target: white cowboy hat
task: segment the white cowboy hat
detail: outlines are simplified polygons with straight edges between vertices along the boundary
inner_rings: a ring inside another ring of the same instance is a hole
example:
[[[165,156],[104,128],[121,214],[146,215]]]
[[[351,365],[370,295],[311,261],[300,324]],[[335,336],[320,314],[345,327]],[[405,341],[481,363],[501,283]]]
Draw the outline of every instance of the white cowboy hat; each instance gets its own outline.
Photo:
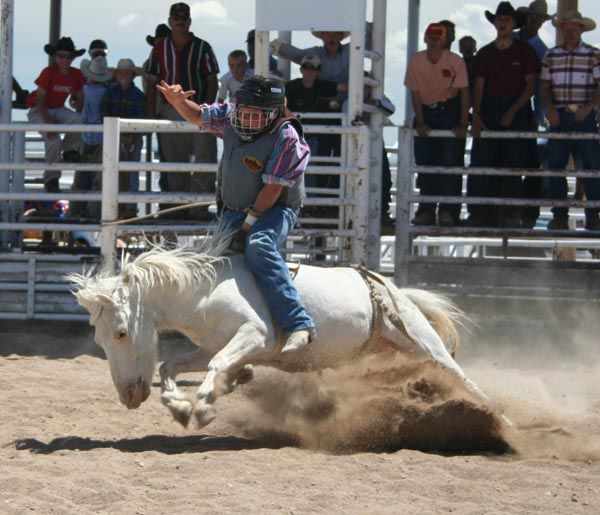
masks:
[[[89,59],[83,59],[80,64],[80,68],[85,77],[98,82],[106,82],[113,79],[113,72],[107,67],[106,57],[100,56],[91,60]]]
[[[311,31],[311,34],[316,37],[320,39],[323,39],[323,33],[329,31]],[[342,40],[345,39],[350,36],[350,31],[332,31],[334,32],[338,32],[342,34]]]
[[[560,28],[563,23],[570,22],[581,24],[583,28],[583,32],[591,31],[595,29],[596,25],[595,21],[589,18],[583,17],[577,10],[572,10],[567,12],[561,16],[557,16],[552,22],[555,27]]]
[[[119,60],[114,70],[127,70],[133,72],[137,76],[141,76],[144,72],[143,68],[135,66],[134,61],[128,58],[124,58]]]
[[[546,0],[535,0],[530,3],[528,7],[518,7],[516,10],[524,14],[538,16],[543,17],[545,21],[553,19],[555,15],[548,15],[548,8]]]

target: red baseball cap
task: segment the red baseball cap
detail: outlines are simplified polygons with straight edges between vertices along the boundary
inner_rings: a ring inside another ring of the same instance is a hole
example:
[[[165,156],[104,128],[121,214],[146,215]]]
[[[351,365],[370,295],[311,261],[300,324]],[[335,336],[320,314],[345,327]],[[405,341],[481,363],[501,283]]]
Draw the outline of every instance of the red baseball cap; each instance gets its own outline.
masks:
[[[441,39],[445,39],[447,33],[446,28],[443,24],[437,23],[432,23],[428,25],[425,31],[425,37],[436,37]]]

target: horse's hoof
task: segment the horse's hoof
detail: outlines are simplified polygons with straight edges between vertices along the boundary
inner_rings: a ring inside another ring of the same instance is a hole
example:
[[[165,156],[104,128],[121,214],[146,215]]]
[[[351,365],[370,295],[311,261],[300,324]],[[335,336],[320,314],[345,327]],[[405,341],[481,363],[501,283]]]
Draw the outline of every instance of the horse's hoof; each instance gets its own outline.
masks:
[[[177,400],[172,398],[167,395],[162,395],[161,398],[162,403],[169,409],[174,419],[182,425],[182,426],[187,428],[191,417],[192,410],[192,406],[189,401],[185,401]]]
[[[217,414],[216,410],[213,406],[209,405],[205,405],[200,408],[195,409],[194,413],[198,427],[201,428],[207,425],[215,419]]]
[[[236,380],[238,386],[245,384],[251,381],[254,377],[254,373],[252,365],[246,365],[241,369],[240,369],[236,376],[235,380]]]

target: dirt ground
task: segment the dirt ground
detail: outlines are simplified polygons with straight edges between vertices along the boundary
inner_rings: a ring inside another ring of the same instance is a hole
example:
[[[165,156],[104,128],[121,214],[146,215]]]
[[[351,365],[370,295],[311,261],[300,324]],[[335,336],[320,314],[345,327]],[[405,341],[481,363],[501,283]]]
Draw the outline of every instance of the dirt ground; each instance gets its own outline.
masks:
[[[249,513],[597,513],[600,502],[600,362],[592,353],[593,347],[559,353],[527,347],[527,342],[503,349],[466,343],[457,360],[494,401],[482,407],[445,372],[424,362],[396,367],[395,357],[316,375],[290,375],[259,368],[253,381],[218,401],[219,417],[205,429],[181,428],[160,403],[157,377],[150,398],[135,411],[120,405],[105,360],[92,343],[92,333],[85,325],[71,324],[67,332],[62,325],[6,324],[0,321],[0,404],[3,408],[0,429],[0,513],[116,514]],[[180,378],[184,388],[192,393],[202,376],[193,373]],[[497,415],[501,409],[515,424],[512,430],[503,429]],[[181,340],[166,338],[177,348]]]

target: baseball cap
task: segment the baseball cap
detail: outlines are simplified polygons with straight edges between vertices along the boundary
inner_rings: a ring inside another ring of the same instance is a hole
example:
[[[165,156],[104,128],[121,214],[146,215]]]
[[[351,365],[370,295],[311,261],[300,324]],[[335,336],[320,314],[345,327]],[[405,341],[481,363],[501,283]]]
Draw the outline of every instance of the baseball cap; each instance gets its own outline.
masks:
[[[443,24],[437,23],[430,23],[426,29],[425,34],[426,37],[436,37],[441,39],[445,39],[447,33],[446,28]]]
[[[169,16],[183,16],[190,18],[190,8],[188,4],[181,2],[177,2],[179,3],[172,4],[169,12]]]
[[[321,66],[321,62],[320,58],[316,55],[312,54],[306,54],[301,60],[301,66],[311,67],[316,69],[320,67]]]
[[[90,43],[88,51],[97,50],[102,50],[107,51],[107,45],[105,41],[101,39],[95,39]]]

